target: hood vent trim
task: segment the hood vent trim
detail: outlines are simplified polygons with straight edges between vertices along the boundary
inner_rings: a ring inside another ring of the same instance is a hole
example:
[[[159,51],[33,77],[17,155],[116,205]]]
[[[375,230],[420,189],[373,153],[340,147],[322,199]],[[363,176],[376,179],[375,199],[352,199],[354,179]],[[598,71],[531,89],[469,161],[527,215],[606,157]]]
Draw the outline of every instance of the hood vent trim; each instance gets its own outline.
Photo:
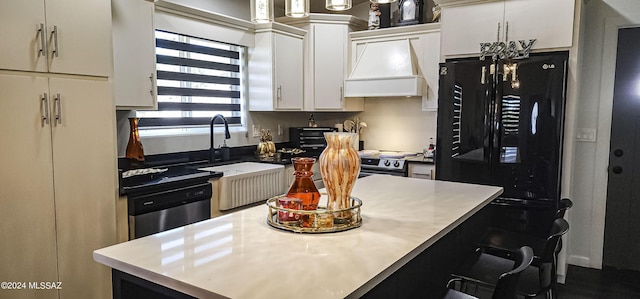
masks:
[[[426,86],[425,79],[420,74],[416,56],[411,46],[409,38],[399,40],[374,42],[366,43],[348,79],[345,80],[345,97],[383,97],[406,96],[421,96],[425,94]]]

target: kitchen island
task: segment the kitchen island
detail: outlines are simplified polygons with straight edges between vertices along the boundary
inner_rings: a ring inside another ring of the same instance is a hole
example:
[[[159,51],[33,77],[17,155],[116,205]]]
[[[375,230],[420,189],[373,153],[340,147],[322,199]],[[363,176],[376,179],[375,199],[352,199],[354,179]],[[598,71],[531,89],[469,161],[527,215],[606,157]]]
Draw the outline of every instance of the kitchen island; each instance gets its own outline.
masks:
[[[459,260],[458,253],[468,249],[466,244],[480,238],[481,226],[470,222],[492,200],[502,193],[502,187],[495,187],[379,175],[374,175],[357,180],[352,195],[362,199],[362,226],[348,231],[324,234],[297,234],[270,227],[266,222],[267,206],[259,206],[94,251],[94,260],[113,268],[114,279],[114,298],[126,298],[128,294],[139,294],[145,288],[174,297],[192,298],[292,298],[401,297],[398,289],[418,291],[423,286],[422,279],[435,279],[439,285],[452,261]],[[433,274],[433,269],[438,269],[441,273]],[[404,280],[403,274],[413,277]],[[413,286],[404,287],[407,282]]]

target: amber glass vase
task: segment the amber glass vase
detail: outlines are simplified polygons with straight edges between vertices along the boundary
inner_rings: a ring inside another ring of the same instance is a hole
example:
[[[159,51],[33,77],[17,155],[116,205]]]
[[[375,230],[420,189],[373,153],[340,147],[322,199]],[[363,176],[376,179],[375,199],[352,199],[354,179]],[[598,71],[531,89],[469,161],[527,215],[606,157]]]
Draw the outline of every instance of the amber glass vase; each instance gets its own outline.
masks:
[[[288,197],[298,198],[302,200],[302,210],[316,210],[318,206],[320,198],[320,194],[312,179],[313,172],[311,170],[316,160],[315,158],[301,157],[292,158],[295,178],[286,195]],[[310,222],[309,215],[302,215],[302,227],[310,227]]]
[[[138,128],[138,124],[139,118],[129,118],[130,128],[130,134],[128,143],[126,149],[126,158],[131,159],[137,162],[144,162],[144,153],[142,143],[141,144]]]

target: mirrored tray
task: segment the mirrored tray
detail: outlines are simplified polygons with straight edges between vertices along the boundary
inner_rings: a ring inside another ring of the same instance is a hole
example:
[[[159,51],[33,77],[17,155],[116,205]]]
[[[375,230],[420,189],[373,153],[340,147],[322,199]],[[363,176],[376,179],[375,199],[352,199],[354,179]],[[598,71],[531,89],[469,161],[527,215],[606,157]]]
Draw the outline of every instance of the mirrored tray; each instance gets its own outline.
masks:
[[[291,209],[278,206],[278,201],[286,198],[285,194],[267,199],[266,204],[268,208],[267,222],[270,226],[284,230],[299,233],[321,233],[338,232],[360,227],[362,223],[361,212],[362,201],[358,198],[351,196],[351,205],[349,208],[337,210],[328,210],[326,206],[319,205],[318,210],[305,210]],[[320,202],[326,202],[326,193],[323,193]]]

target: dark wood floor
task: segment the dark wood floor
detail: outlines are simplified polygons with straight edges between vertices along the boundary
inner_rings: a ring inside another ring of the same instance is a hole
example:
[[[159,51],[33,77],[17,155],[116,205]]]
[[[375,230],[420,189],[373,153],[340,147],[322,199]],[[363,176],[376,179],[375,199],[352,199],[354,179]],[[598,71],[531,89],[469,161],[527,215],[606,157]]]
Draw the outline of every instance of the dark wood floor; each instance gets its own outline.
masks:
[[[557,298],[560,299],[620,299],[640,299],[640,272],[607,268],[601,270],[570,265],[568,269],[565,284],[557,284]]]

